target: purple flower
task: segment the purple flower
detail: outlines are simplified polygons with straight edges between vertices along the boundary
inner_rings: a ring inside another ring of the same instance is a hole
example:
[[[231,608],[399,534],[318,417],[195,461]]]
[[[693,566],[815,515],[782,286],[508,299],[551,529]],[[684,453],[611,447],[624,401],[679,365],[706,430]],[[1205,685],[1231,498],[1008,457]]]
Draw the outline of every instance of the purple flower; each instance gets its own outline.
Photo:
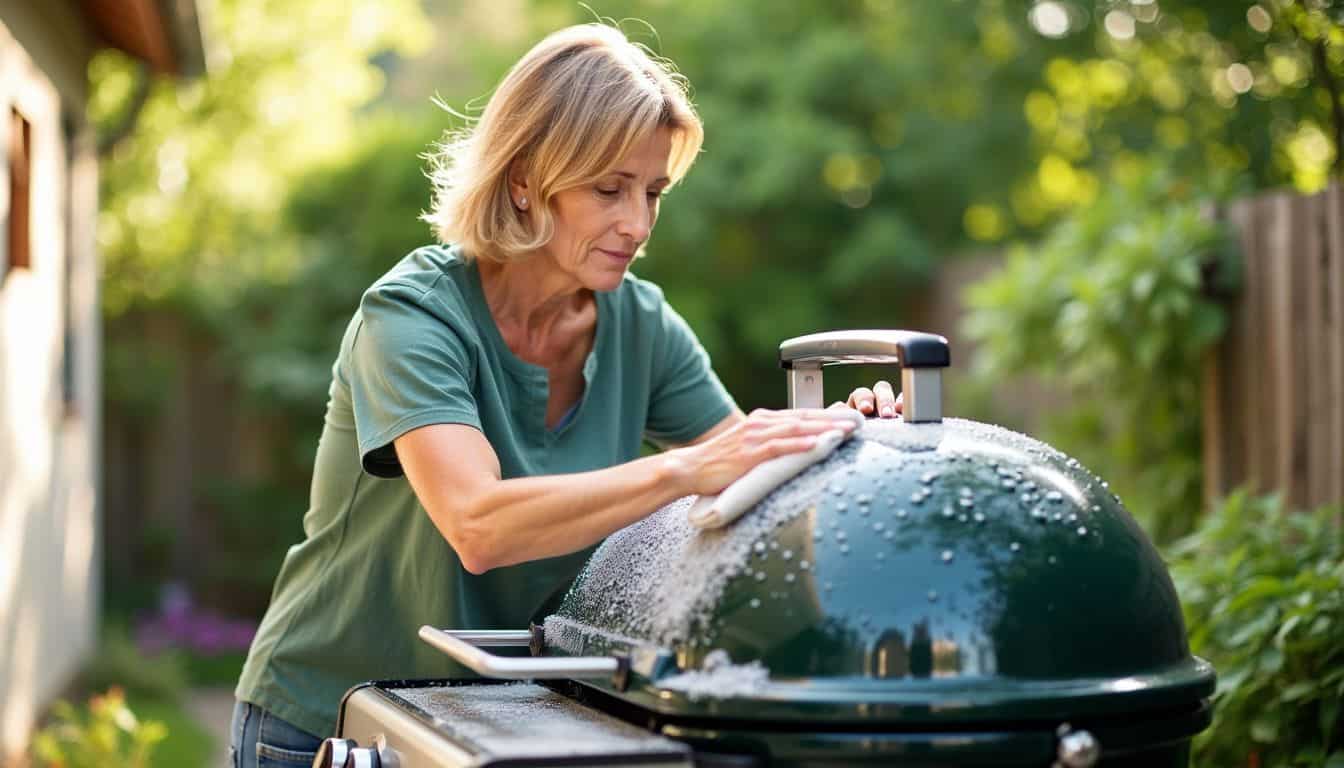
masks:
[[[168,584],[162,591],[158,614],[140,619],[136,626],[135,633],[137,646],[144,652],[151,655],[172,648],[178,648],[205,655],[245,651],[249,648],[257,628],[255,622],[227,618],[196,606],[187,589],[182,584]]]

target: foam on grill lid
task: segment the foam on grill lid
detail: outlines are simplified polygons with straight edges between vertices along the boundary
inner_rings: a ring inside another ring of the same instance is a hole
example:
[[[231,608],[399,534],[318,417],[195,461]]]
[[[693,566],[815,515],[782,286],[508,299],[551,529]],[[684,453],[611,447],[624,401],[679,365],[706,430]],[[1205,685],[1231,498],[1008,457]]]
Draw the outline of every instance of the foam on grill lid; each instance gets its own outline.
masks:
[[[743,664],[733,664],[725,650],[715,650],[706,655],[702,669],[688,671],[661,679],[658,684],[664,688],[683,692],[693,701],[705,698],[726,698],[759,694],[769,684],[769,671],[758,660]]]

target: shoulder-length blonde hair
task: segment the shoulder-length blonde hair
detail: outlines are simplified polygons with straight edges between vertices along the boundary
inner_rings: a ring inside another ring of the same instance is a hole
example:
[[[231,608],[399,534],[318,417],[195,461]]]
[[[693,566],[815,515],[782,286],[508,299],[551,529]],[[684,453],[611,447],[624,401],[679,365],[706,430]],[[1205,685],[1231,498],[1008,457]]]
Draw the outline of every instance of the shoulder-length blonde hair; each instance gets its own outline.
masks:
[[[554,234],[554,218],[548,202],[558,192],[589,183],[610,170],[634,146],[660,128],[671,128],[673,140],[669,176],[674,184],[691,166],[703,140],[703,127],[688,97],[686,81],[665,60],[656,59],[614,27],[593,23],[564,28],[546,37],[513,66],[489,101],[475,125],[449,135],[429,157],[434,196],[431,210],[423,216],[441,242],[460,244],[465,257],[510,261],[544,245]],[[516,163],[527,180],[530,214],[515,207],[509,188],[510,173]]]

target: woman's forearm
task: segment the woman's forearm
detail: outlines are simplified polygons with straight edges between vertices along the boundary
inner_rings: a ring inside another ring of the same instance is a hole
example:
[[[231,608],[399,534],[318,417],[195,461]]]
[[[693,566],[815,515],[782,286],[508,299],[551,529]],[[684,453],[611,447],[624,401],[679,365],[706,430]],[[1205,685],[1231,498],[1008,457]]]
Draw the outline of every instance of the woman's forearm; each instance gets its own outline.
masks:
[[[486,486],[460,507],[456,547],[466,569],[478,573],[492,568],[566,554],[594,544],[610,534],[648,515],[651,511],[689,493],[683,481],[684,465],[675,451],[638,459],[609,468],[574,474],[538,476],[497,481]]]
[[[593,544],[683,495],[717,493],[764,460],[811,448],[820,434],[838,428],[853,429],[852,421],[840,425],[824,411],[755,411],[748,417],[732,414],[704,440],[605,469],[573,474],[501,479],[500,462],[482,432],[472,427],[454,424],[429,425],[409,432],[395,441],[397,456],[420,502],[468,571],[479,574],[492,568],[571,553]]]

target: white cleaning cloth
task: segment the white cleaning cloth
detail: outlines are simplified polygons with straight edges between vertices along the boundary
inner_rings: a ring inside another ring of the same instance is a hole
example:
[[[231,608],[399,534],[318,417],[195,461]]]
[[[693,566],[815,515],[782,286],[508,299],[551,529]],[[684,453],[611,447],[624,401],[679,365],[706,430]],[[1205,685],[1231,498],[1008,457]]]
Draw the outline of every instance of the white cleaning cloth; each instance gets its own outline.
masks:
[[[865,420],[862,414],[850,408],[834,408],[826,411],[826,416],[838,420],[854,422],[854,430],[836,429],[822,433],[813,448],[807,451],[788,454],[765,461],[753,468],[718,494],[698,497],[688,511],[688,520],[693,526],[703,529],[718,528],[734,521],[772,491],[815,463],[824,459],[841,444],[860,430]]]

